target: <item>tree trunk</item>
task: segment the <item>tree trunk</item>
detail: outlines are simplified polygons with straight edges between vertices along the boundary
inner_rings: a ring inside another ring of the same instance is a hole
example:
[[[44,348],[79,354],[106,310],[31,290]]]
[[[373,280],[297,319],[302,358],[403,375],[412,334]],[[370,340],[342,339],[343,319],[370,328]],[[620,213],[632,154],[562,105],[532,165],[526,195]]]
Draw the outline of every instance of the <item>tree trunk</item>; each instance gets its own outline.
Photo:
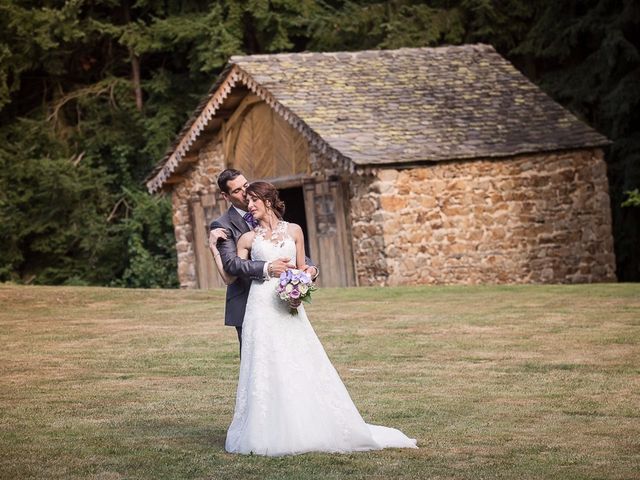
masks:
[[[132,67],[132,78],[134,90],[136,101],[136,106],[138,111],[142,111],[143,107],[143,95],[141,86],[140,65],[140,60],[138,56],[134,53],[132,47],[128,50],[130,51]]]
[[[133,49],[130,45],[128,48],[131,60],[132,74],[132,80],[137,110],[142,112],[143,106],[143,98],[141,85],[140,58],[135,53]],[[124,1],[122,5],[123,9],[124,21],[128,25],[131,21],[129,1]]]

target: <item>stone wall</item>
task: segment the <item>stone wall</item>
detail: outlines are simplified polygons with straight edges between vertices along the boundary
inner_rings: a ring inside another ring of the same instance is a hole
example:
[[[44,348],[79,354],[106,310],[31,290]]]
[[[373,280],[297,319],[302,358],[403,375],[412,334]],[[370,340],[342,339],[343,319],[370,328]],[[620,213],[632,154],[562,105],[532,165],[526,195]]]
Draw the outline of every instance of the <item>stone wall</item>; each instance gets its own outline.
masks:
[[[172,193],[173,213],[173,219],[176,241],[178,268],[178,276],[181,288],[197,288],[198,284],[197,277],[194,238],[192,225],[190,203],[195,202],[201,202],[204,196],[211,195],[215,198],[217,191],[216,177],[225,167],[221,142],[216,138],[202,148],[198,154],[198,162],[188,171],[182,175],[186,178],[174,188]]]
[[[352,219],[356,272],[360,285],[515,283],[570,283],[615,281],[613,245],[606,168],[601,151],[597,149],[556,153],[518,156],[514,158],[443,162],[419,168],[380,170],[376,177],[354,179],[352,186]]]
[[[387,255],[384,236],[385,228],[385,222],[388,216],[386,212],[382,211],[380,203],[381,199],[380,183],[375,176],[363,176],[353,175],[350,183],[352,242],[356,277],[358,285],[379,286],[387,285],[389,273],[387,266]]]

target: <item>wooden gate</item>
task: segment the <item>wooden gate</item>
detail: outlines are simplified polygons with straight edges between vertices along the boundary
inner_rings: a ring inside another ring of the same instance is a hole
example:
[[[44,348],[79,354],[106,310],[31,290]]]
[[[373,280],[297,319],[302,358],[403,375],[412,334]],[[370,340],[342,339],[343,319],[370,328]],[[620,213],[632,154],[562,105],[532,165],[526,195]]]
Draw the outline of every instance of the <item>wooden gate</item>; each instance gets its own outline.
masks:
[[[191,201],[190,206],[191,224],[193,228],[193,239],[195,262],[196,276],[198,284],[197,288],[203,289],[218,288],[225,286],[217,271],[213,258],[208,246],[208,227],[210,223],[224,213],[226,209],[225,202],[221,196],[217,198],[213,195],[201,195]]]
[[[305,205],[307,220],[307,229],[309,233],[309,245],[311,252],[311,258],[320,266],[321,274],[318,283],[323,286],[335,287],[356,285],[350,226],[348,220],[348,190],[345,183],[338,181],[319,181],[321,182],[306,183],[304,187]]]

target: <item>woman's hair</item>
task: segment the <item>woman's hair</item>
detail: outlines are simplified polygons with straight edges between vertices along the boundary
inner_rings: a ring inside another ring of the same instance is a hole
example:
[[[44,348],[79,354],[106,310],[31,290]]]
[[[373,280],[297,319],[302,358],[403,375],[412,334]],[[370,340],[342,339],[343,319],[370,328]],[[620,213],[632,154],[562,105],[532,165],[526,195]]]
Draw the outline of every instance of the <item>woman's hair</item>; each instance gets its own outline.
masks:
[[[254,196],[262,200],[265,204],[270,203],[270,207],[279,219],[282,219],[285,211],[285,204],[279,197],[277,189],[271,183],[260,181],[254,181],[246,188],[246,194]]]

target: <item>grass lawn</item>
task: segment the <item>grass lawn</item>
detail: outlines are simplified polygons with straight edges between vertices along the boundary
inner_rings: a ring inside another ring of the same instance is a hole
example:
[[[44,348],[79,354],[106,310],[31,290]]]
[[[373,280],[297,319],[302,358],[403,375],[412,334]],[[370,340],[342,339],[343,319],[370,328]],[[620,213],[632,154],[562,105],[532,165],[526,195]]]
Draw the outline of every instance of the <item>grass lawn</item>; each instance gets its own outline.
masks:
[[[0,478],[94,479],[398,479],[623,479],[640,478],[640,284],[566,286],[497,286],[325,289],[316,292],[314,303],[307,308],[314,327],[366,421],[396,427],[419,440],[419,450],[387,450],[346,455],[314,454],[277,458],[231,455],[224,452],[224,438],[232,415],[239,361],[235,329],[223,326],[223,291],[135,290],[97,288],[0,286]]]

